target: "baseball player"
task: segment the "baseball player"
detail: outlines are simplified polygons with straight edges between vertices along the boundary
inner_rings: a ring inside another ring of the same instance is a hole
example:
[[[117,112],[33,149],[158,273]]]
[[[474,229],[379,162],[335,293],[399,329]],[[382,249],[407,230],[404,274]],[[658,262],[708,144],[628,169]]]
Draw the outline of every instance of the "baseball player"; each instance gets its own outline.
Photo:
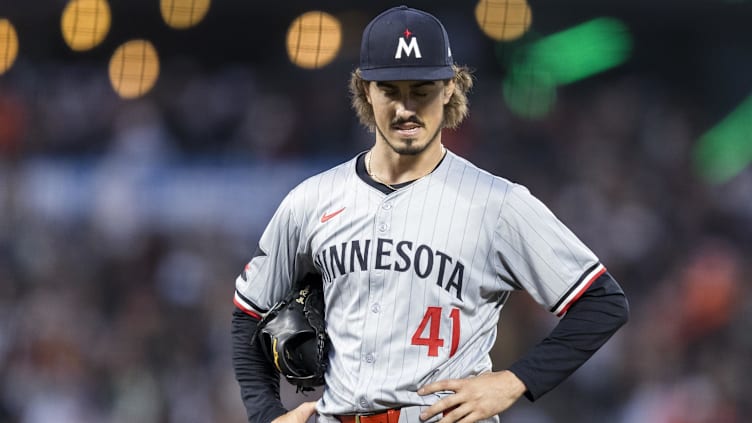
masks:
[[[354,108],[362,123],[374,132],[374,146],[350,160],[301,183],[286,196],[263,233],[258,248],[236,282],[233,322],[233,363],[250,422],[302,423],[316,412],[319,421],[330,423],[393,423],[493,421],[523,395],[533,401],[558,385],[603,345],[628,318],[628,306],[623,291],[596,256],[524,187],[482,170],[442,146],[442,129],[457,127],[467,114],[467,92],[473,84],[467,68],[455,66],[446,30],[434,16],[402,5],[381,13],[368,24],[363,33],[359,66],[352,74],[350,84]],[[293,283],[312,273],[323,278],[326,328],[331,342],[322,398],[287,412],[279,401],[279,376],[250,339],[260,319],[290,291]],[[496,329],[502,306],[514,290],[525,291],[541,305],[561,318],[551,334],[505,370],[493,372],[489,353],[496,340]]]

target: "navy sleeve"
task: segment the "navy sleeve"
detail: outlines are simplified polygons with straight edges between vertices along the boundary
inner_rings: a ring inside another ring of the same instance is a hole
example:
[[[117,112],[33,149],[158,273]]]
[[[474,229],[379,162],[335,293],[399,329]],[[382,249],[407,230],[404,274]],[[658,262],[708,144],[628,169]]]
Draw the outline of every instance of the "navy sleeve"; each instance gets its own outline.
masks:
[[[236,378],[240,384],[241,396],[247,412],[249,423],[268,423],[277,417],[287,412],[280,401],[279,388],[280,379],[279,373],[268,361],[260,348],[260,343],[256,342],[251,346],[251,337],[257,326],[259,320],[251,316],[236,307],[233,313],[232,326],[233,366]]]
[[[508,368],[528,387],[525,395],[529,400],[534,401],[561,383],[592,356],[618,329],[628,321],[629,309],[625,294],[609,273],[603,273],[570,308],[549,335]]]

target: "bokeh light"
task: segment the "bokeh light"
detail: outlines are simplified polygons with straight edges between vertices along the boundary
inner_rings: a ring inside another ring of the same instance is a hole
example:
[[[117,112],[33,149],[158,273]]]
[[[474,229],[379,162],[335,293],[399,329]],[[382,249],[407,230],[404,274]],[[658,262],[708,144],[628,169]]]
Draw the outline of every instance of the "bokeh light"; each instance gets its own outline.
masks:
[[[342,36],[341,24],[338,19],[327,13],[320,11],[310,11],[296,18],[288,28],[286,42],[288,56],[292,63],[303,68],[310,69],[320,68],[330,63],[337,55],[341,46]]]
[[[707,181],[714,184],[725,183],[732,179],[752,162],[752,96],[750,96],[731,113],[718,124],[702,136],[694,149],[694,162],[697,172]]]
[[[160,9],[162,17],[167,25],[175,29],[186,29],[195,26],[203,20],[208,12],[211,4],[211,0],[160,0]]]
[[[557,86],[549,73],[540,71],[533,67],[514,67],[502,83],[505,103],[514,114],[531,119],[538,119],[547,115],[555,103]]]
[[[116,93],[122,97],[128,99],[140,97],[149,91],[154,85],[159,75],[160,66],[157,52],[151,42],[141,39],[137,39],[126,42],[115,51],[110,60],[109,67],[109,75],[111,83]]]
[[[631,36],[625,24],[616,19],[603,17],[592,20],[548,36],[537,41],[530,46],[526,55],[526,61],[537,68],[549,72],[558,84],[568,84],[586,78],[624,63],[630,56],[632,44]]]
[[[109,31],[111,23],[111,11],[107,0],[71,0],[66,6],[62,14],[61,23],[61,29],[63,37],[66,43],[72,50],[79,51],[89,50],[100,44],[104,39]]]
[[[508,73],[503,83],[505,101],[510,110],[519,115],[530,118],[544,117],[551,109],[555,102],[557,87],[575,82],[615,67],[625,62],[631,54],[632,40],[627,27],[621,21],[610,18],[598,18],[533,41],[522,41],[510,46],[511,53],[506,53],[505,65],[508,69]]]
[[[526,0],[480,0],[477,4],[475,10],[475,18],[481,30],[489,37],[498,41],[507,41],[517,39],[527,32],[532,22],[532,13],[529,5]]]
[[[17,56],[19,47],[18,42],[18,37],[15,28],[9,20],[4,18],[0,18],[0,75],[1,75],[8,71],[13,65]]]

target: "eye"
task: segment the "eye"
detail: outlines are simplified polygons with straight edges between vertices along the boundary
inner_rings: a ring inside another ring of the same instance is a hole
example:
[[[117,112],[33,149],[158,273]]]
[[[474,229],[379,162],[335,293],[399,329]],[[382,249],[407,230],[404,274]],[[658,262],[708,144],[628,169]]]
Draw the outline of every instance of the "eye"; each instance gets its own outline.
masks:
[[[413,92],[413,96],[421,98],[424,97],[425,97],[429,94],[426,92],[422,92],[422,91],[420,92]]]
[[[387,88],[385,88],[381,90],[384,95],[388,97],[392,97],[397,95],[398,93],[396,90]]]

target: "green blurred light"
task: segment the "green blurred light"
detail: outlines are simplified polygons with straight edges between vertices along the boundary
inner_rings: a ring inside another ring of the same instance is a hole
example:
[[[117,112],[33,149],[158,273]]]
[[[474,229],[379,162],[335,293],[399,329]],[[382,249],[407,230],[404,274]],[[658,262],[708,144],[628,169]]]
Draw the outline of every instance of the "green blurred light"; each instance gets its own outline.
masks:
[[[752,160],[752,96],[750,96],[728,116],[702,136],[694,149],[694,164],[699,174],[708,181],[715,184],[719,184],[729,181],[746,167]]]
[[[625,25],[618,20],[611,18],[598,18],[544,38],[530,46],[530,50],[527,59],[532,66],[543,69],[551,73],[552,78],[560,85],[567,84],[583,79],[617,66],[625,62],[630,55],[632,44],[631,37]]]
[[[503,93],[505,101],[510,110],[517,115],[532,119],[542,118],[549,113],[555,102],[556,98],[556,85],[548,73],[542,72],[538,72],[533,68],[524,68],[519,66],[514,68],[503,82]]]
[[[555,102],[557,86],[571,83],[591,76],[617,66],[628,60],[632,46],[632,40],[627,28],[621,21],[606,17],[595,19],[549,36],[514,44],[504,44],[503,50],[497,49],[497,53],[508,69],[508,74],[503,83],[505,102],[514,113],[529,118],[539,118],[545,116],[551,109]]]

